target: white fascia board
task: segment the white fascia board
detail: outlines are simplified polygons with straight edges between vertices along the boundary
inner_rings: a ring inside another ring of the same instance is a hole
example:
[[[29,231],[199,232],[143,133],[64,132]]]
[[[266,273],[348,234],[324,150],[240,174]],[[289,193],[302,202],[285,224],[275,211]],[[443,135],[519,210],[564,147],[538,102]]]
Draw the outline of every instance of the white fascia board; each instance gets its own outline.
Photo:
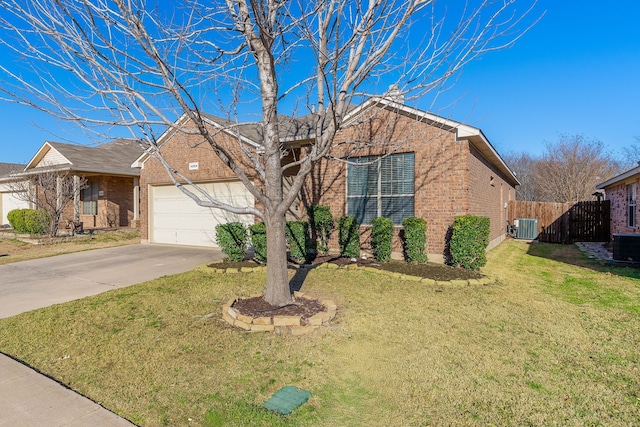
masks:
[[[144,164],[148,158],[152,155],[146,150],[131,164],[131,168],[140,168],[140,169],[144,168]],[[174,127],[172,126],[165,130],[162,134],[157,141],[157,145],[160,146],[164,144],[164,140],[168,138],[168,135],[175,131]],[[182,126],[187,116],[184,112],[174,123],[177,125]]]

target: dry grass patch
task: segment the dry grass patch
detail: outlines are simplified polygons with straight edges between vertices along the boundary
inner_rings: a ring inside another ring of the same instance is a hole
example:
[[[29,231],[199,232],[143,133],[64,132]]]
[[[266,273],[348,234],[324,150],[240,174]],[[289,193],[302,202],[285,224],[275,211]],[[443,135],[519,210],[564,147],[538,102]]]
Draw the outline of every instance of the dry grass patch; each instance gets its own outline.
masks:
[[[485,274],[499,279],[496,285],[438,289],[415,282],[403,281],[366,271],[315,269],[308,274],[303,289],[308,295],[333,299],[340,309],[332,326],[301,337],[241,333],[218,318],[222,304],[233,296],[248,296],[263,289],[265,274],[215,275],[202,270],[168,277],[78,301],[0,320],[0,350],[27,362],[141,426],[283,425],[288,426],[594,425],[621,426],[640,424],[640,359],[638,352],[640,321],[634,307],[640,295],[639,281],[528,254],[528,245],[510,240],[491,252]],[[310,401],[287,418],[260,409],[269,396],[284,385],[295,385],[313,392]],[[585,301],[573,301],[572,292],[560,286],[566,277],[584,277],[595,284]],[[598,292],[614,288],[633,301],[602,305],[597,298]]]
[[[4,264],[32,259],[41,258],[69,253],[109,247],[140,243],[139,231],[134,230],[130,231],[124,231],[102,232],[94,234],[84,234],[71,237],[63,237],[51,239],[44,239],[45,243],[37,244],[27,242],[19,240],[12,233],[4,232],[0,233],[0,264]]]

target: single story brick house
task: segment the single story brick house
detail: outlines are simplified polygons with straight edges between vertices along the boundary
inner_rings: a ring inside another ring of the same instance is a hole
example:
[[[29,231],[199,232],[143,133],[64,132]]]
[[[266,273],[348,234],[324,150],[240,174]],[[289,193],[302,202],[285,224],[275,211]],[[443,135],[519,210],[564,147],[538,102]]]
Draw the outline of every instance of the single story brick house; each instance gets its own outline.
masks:
[[[7,215],[9,211],[16,209],[30,208],[29,203],[17,197],[13,192],[10,186],[2,180],[12,174],[22,171],[27,166],[23,164],[7,163],[0,163],[0,227],[4,227],[8,226]]]
[[[67,173],[75,177],[84,177],[87,181],[87,186],[82,189],[78,188],[73,205],[63,216],[61,224],[65,224],[69,221],[82,222],[84,229],[131,227],[137,227],[139,210],[138,206],[139,170],[131,167],[131,163],[145,151],[137,141],[132,139],[118,139],[92,147],[55,142],[45,142],[26,166],[19,171],[7,175],[0,179],[8,187],[8,182],[27,178],[34,175],[50,172],[59,173]]]
[[[638,192],[640,185],[640,165],[597,185],[596,189],[605,190],[605,199],[610,201],[611,233],[616,234],[620,233],[627,234],[640,234],[640,223],[638,223],[638,210],[637,206]]]
[[[399,236],[401,220],[410,216],[423,217],[427,223],[427,252],[431,261],[441,262],[445,259],[448,231],[456,216],[468,214],[487,216],[491,220],[490,249],[505,239],[508,201],[515,199],[515,186],[520,183],[480,129],[428,113],[391,100],[372,98],[351,110],[345,121],[347,126],[336,135],[336,147],[326,159],[316,165],[300,196],[301,204],[293,207],[302,215],[303,205],[324,204],[330,206],[333,216],[353,215],[360,221],[363,247],[367,248],[369,224],[376,215],[390,217],[398,227],[394,242],[394,251],[402,251]],[[144,153],[132,166],[140,168],[140,227],[142,242],[205,246],[215,246],[215,226],[219,223],[238,220],[250,225],[254,218],[199,207],[172,185],[163,166],[152,157]],[[193,133],[169,130],[158,140],[164,157],[170,165],[195,183],[203,186],[218,197],[238,206],[253,206],[253,197],[199,136]],[[219,140],[230,147],[240,141],[247,148],[260,148],[259,124],[233,124],[224,119],[207,115],[207,120]],[[280,127],[282,141],[287,144],[289,156],[299,155],[298,148],[313,143],[314,114],[298,118],[283,118]],[[190,123],[183,117],[176,123],[178,127],[189,127]]]

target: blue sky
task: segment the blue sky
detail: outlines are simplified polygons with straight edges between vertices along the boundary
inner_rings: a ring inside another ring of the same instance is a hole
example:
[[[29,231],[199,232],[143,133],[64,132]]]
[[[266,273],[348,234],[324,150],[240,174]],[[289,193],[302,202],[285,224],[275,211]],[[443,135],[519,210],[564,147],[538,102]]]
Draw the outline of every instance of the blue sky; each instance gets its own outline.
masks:
[[[538,12],[546,11],[543,19],[510,49],[492,53],[467,66],[454,87],[442,100],[441,110],[435,112],[480,128],[500,153],[523,152],[538,155],[543,151],[545,142],[555,142],[561,134],[582,134],[589,138],[601,140],[615,155],[622,156],[624,147],[634,142],[634,137],[640,137],[640,30],[636,24],[640,12],[640,1],[627,0],[605,3],[601,1],[539,0]],[[88,142],[71,124],[58,122],[37,111],[14,104],[0,103],[0,125],[2,129],[0,144],[0,162],[27,163],[45,140]],[[453,107],[444,109],[445,105],[455,100]]]

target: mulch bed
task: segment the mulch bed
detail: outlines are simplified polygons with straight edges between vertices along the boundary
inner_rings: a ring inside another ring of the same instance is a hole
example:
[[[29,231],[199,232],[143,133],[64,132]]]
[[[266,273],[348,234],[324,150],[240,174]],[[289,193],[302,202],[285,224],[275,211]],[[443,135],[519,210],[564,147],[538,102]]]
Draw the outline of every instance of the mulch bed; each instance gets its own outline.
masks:
[[[300,316],[303,320],[307,319],[320,312],[326,311],[326,307],[318,301],[302,297],[296,298],[294,304],[287,305],[280,307],[273,306],[266,302],[262,296],[243,299],[240,299],[233,304],[233,308],[237,310],[241,314],[253,317],[293,316]]]

